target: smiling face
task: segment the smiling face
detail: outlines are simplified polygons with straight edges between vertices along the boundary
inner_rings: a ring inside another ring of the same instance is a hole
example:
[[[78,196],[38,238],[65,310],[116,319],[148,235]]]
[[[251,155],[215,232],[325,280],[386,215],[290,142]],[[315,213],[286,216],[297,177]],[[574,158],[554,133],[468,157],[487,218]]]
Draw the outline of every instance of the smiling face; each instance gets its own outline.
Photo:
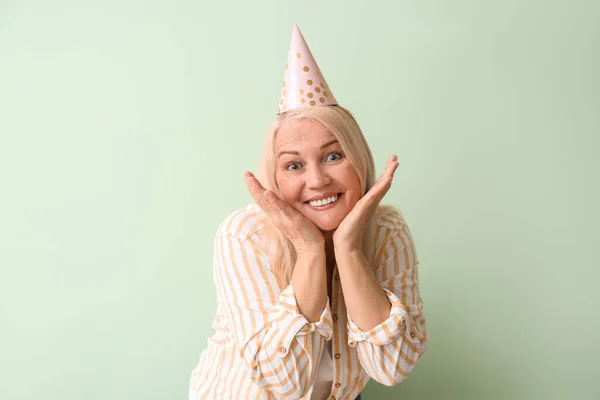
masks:
[[[361,185],[360,180],[351,163],[342,150],[341,146],[334,135],[321,123],[308,119],[285,119],[276,135],[274,145],[276,160],[276,169],[275,176],[282,199],[316,225],[321,231],[326,232],[335,230],[352,209],[361,196]],[[313,203],[312,199],[323,199],[323,202]],[[330,205],[324,203],[334,200]]]

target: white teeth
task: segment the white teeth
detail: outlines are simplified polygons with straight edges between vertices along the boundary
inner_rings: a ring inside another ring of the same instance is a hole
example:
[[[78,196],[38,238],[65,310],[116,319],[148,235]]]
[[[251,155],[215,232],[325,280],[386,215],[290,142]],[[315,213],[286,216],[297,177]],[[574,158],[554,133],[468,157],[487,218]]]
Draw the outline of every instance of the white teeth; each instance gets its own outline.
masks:
[[[309,204],[314,207],[319,207],[332,203],[336,201],[338,197],[337,195],[330,197],[325,199],[313,201],[310,201]]]

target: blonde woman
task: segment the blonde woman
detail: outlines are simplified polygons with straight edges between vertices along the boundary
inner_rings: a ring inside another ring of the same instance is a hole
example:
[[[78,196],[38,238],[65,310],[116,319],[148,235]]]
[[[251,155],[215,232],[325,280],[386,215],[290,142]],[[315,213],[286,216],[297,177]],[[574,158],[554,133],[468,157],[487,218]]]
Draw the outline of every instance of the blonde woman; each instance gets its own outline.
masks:
[[[217,313],[213,325],[215,331],[191,376],[189,399],[360,399],[360,393],[371,378],[387,386],[398,384],[411,372],[426,349],[428,339],[418,284],[418,258],[410,231],[400,212],[392,207],[379,205],[389,188],[398,165],[396,156],[390,156],[383,173],[376,181],[372,154],[356,120],[332,97],[331,104],[290,108],[278,114],[265,139],[258,180],[250,171],[245,174],[246,185],[255,202],[229,215],[217,230],[214,251],[214,278],[217,289]],[[279,104],[292,104],[290,99]]]

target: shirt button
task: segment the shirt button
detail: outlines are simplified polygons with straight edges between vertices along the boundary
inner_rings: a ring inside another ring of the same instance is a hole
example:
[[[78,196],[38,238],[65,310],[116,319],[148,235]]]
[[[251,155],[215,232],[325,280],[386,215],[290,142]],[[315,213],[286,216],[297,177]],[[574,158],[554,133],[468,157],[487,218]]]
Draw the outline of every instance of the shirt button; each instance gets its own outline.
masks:
[[[337,321],[338,319],[338,315],[336,314],[335,313],[332,317],[333,321]]]
[[[285,353],[286,352],[286,348],[282,346],[282,347],[279,348],[279,350],[281,353]]]
[[[340,388],[341,386],[341,384],[340,383],[336,383],[335,386],[336,388]]]
[[[340,359],[341,358],[341,354],[340,353],[336,353],[335,356],[336,359]]]

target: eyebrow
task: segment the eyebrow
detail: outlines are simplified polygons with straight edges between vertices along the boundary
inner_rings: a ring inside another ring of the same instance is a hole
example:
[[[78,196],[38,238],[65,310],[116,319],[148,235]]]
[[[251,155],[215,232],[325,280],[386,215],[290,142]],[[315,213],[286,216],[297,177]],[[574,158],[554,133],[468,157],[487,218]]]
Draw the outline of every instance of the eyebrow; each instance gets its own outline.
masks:
[[[338,142],[338,140],[336,139],[334,139],[320,146],[320,150],[321,150],[333,144]],[[278,153],[277,158],[278,158],[283,154],[287,154],[298,155],[300,154],[296,151],[282,151]]]

